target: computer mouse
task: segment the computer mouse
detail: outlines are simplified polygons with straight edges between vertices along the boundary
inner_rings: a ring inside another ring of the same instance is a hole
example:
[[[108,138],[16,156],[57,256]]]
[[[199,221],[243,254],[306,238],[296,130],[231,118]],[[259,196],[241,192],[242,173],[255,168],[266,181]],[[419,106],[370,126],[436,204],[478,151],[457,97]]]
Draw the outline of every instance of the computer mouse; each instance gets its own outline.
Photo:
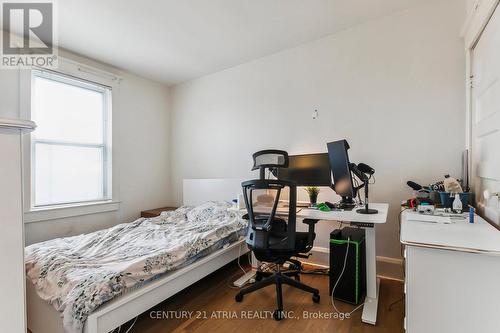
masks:
[[[336,207],[336,205],[332,203],[327,201],[327,202],[324,203],[331,209],[337,208]]]

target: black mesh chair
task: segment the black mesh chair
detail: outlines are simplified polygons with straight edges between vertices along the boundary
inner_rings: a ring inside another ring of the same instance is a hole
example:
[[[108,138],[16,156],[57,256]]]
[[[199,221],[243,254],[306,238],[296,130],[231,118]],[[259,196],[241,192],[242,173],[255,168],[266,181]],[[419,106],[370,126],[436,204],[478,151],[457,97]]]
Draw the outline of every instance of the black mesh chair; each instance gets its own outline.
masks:
[[[260,169],[260,179],[247,181],[242,183],[243,193],[247,211],[246,217],[250,223],[246,243],[259,261],[275,264],[276,270],[271,272],[257,271],[256,282],[251,286],[241,290],[235,297],[236,301],[241,302],[244,295],[260,289],[270,285],[275,285],[277,297],[277,310],[272,314],[277,321],[284,318],[282,294],[282,283],[313,294],[312,299],[317,304],[320,300],[319,291],[300,282],[301,262],[290,257],[308,257],[304,254],[312,249],[315,236],[314,227],[318,220],[304,219],[303,222],[309,225],[308,232],[296,232],[296,186],[294,182],[282,180],[265,179],[265,168],[272,172],[278,167],[288,167],[288,155],[285,151],[273,150],[265,150],[253,154],[254,164],[252,170]],[[283,271],[281,267],[286,262],[291,263],[291,269]]]

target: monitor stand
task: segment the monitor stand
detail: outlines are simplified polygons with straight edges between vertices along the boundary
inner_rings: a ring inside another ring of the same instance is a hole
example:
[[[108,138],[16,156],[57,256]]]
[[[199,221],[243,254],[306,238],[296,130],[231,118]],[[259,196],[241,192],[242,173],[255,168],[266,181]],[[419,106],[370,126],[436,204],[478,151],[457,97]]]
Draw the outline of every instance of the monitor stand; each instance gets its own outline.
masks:
[[[357,213],[362,214],[370,215],[374,214],[378,214],[378,210],[374,209],[372,209],[368,208],[368,203],[367,205],[366,203],[365,208],[361,208],[356,211]]]
[[[356,212],[360,214],[365,214],[370,215],[379,213],[378,212],[378,210],[369,208],[368,199],[369,201],[368,194],[368,189],[369,181],[367,180],[364,181],[365,195],[365,207],[357,210]]]
[[[341,201],[339,204],[339,208],[348,211],[353,210],[356,206],[356,204],[352,197],[345,197],[343,196]]]

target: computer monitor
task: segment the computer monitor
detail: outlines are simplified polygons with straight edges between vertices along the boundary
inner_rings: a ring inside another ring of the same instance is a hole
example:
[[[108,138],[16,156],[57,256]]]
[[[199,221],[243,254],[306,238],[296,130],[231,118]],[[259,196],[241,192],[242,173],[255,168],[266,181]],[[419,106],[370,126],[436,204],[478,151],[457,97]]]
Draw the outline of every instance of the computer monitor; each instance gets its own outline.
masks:
[[[320,153],[316,154],[293,155],[289,156],[289,163],[288,168],[278,168],[276,177],[281,180],[290,180],[295,182],[299,186],[331,186],[332,182],[330,164],[328,153]]]
[[[356,196],[356,192],[353,183],[348,154],[349,145],[346,140],[338,140],[340,141],[331,142],[327,144],[330,166],[333,177],[333,188],[336,193],[342,197],[341,205],[345,207],[354,206],[353,198]]]

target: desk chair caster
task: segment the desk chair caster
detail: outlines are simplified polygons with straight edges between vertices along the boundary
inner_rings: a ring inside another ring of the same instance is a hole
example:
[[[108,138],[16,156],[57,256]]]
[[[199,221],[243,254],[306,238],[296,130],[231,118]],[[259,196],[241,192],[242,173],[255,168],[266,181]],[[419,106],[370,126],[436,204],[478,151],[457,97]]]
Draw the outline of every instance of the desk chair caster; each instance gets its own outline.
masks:
[[[280,320],[285,319],[283,307],[282,285],[287,285],[312,294],[312,299],[314,303],[319,303],[320,299],[319,290],[299,282],[278,269],[278,271],[271,273],[265,272],[271,275],[262,280],[257,282],[250,286],[239,291],[235,296],[235,302],[242,302],[245,294],[248,294],[271,285],[274,285],[276,289],[277,301],[278,309],[273,312],[273,318],[276,320]]]
[[[283,271],[282,270],[282,274],[287,276],[290,277],[294,277],[296,281],[300,282],[300,273],[302,270],[302,266],[300,262],[296,260],[290,259],[291,264],[289,266],[287,270]],[[258,282],[273,275],[274,273],[275,272],[267,271],[259,271],[261,270],[257,271],[255,277],[255,281]]]
[[[300,282],[300,271],[292,271],[288,272],[283,272],[283,274],[290,277],[294,277],[297,282]],[[271,274],[268,275],[264,274],[258,274],[263,272],[256,272],[255,281],[258,282],[259,282],[265,278],[270,276]]]

